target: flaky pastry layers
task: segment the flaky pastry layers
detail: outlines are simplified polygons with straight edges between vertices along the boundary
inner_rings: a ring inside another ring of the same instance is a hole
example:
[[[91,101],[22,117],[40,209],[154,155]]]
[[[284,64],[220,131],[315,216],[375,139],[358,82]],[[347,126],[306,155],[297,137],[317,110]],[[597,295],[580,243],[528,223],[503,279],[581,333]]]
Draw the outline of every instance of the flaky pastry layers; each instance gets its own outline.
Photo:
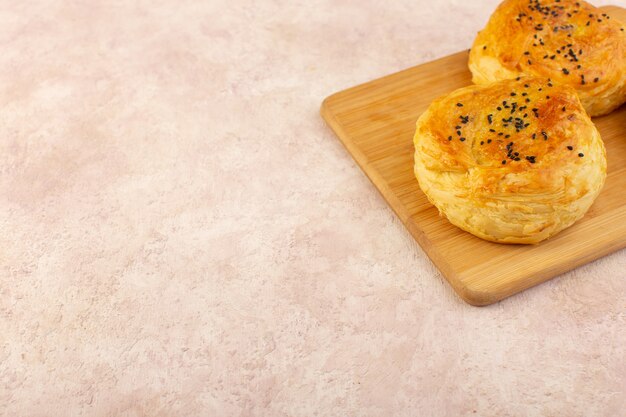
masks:
[[[534,244],[552,236],[580,219],[590,207],[602,188],[606,175],[606,159],[604,146],[599,133],[584,110],[574,89],[554,84],[544,79],[524,77],[517,80],[507,80],[484,86],[468,86],[434,101],[418,121],[414,139],[415,153],[415,173],[421,188],[428,198],[451,223],[481,238],[495,242]]]
[[[484,84],[505,79],[513,79],[523,74],[551,78],[553,82],[571,86],[576,90],[586,111],[592,116],[607,114],[626,101],[626,38],[625,25],[587,2],[568,0],[505,0],[497,8],[484,29],[479,32],[470,52],[469,67],[473,75],[473,83]]]

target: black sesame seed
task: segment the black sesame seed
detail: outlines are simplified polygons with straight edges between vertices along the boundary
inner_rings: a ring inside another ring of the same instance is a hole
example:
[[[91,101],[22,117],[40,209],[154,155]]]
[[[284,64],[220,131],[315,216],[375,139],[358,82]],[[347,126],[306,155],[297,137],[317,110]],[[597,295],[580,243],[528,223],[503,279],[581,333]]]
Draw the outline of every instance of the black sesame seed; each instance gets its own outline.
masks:
[[[573,150],[573,146],[567,146],[567,149],[571,151]]]
[[[463,104],[461,103],[456,103],[456,106],[459,107],[463,107]]]
[[[569,75],[569,71],[565,68],[563,68],[562,71],[565,75]]]
[[[491,143],[493,141],[490,139],[488,139],[487,143]]]
[[[452,140],[452,136],[449,136],[448,139],[448,141],[451,141]]]
[[[583,153],[579,153],[578,156],[582,158],[583,156],[584,158],[584,154]]]
[[[599,80],[599,79],[597,76],[595,79],[594,77],[594,81],[596,84]]]
[[[484,145],[484,141],[482,141],[481,140],[480,145]]]
[[[466,138],[462,137],[460,139],[461,142],[465,141],[465,139]]]
[[[506,164],[506,160],[502,160],[501,164],[504,164],[502,165]]]

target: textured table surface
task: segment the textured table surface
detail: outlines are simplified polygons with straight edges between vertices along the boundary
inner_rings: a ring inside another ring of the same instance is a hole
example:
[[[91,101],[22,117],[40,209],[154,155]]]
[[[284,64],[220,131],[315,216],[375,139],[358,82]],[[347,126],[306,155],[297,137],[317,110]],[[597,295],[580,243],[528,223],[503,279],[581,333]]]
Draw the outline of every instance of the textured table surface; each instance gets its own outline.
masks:
[[[626,251],[621,251],[492,306],[477,309],[460,301],[317,114],[322,99],[335,91],[469,47],[497,1],[356,1],[60,1],[0,3],[0,416],[462,416],[618,416],[625,408]],[[626,6],[623,0],[601,2]]]

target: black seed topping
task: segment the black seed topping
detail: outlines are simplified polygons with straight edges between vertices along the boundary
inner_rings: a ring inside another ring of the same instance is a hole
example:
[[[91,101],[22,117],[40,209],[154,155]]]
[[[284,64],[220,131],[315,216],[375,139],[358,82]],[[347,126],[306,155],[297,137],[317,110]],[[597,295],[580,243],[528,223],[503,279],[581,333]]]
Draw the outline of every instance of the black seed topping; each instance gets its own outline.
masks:
[[[460,139],[461,143],[462,142],[466,140],[466,138],[462,137]]]
[[[567,146],[567,149],[571,151],[573,150],[573,146]]]
[[[463,107],[463,104],[461,103],[456,103],[456,106],[459,107]]]
[[[578,156],[582,158],[583,156],[584,158],[584,154],[583,153],[579,153]]]
[[[569,75],[569,71],[565,68],[563,68],[562,71],[565,75]]]

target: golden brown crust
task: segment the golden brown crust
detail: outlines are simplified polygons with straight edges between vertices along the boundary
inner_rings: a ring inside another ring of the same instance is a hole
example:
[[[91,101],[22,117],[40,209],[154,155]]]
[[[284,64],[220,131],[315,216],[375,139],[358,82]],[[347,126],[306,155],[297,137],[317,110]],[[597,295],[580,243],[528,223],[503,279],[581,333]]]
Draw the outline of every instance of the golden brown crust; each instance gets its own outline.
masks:
[[[415,172],[421,187],[432,203],[454,224],[484,239],[506,243],[536,243],[571,225],[585,213],[601,189],[606,175],[606,160],[604,146],[597,130],[582,107],[575,91],[569,87],[554,85],[546,79],[522,78],[518,80],[507,80],[486,86],[471,86],[457,90],[447,96],[435,100],[418,121],[415,137]]]
[[[556,83],[568,85],[576,89],[585,108],[591,116],[605,115],[626,101],[626,36],[625,25],[601,10],[584,1],[566,0],[504,0],[492,15],[486,27],[478,34],[470,53],[469,65],[475,83],[483,84],[504,79],[511,79],[523,74],[550,78]]]

